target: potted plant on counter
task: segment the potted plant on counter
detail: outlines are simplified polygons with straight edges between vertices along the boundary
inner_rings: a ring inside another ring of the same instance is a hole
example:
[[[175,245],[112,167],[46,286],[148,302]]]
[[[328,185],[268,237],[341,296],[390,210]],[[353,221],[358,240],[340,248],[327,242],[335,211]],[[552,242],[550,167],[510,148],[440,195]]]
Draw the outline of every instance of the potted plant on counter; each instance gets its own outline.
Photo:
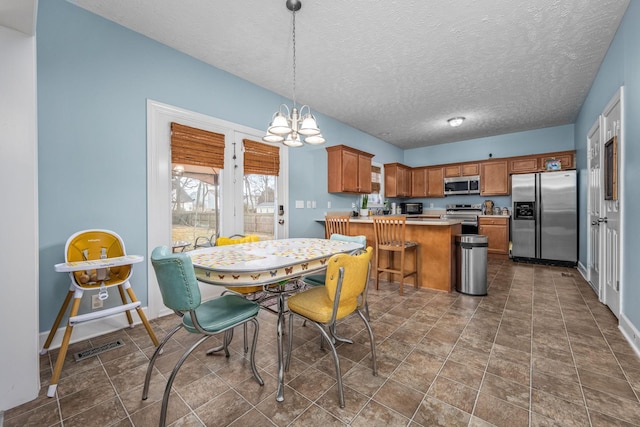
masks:
[[[369,214],[368,207],[367,209],[368,201],[368,195],[366,194],[362,196],[362,200],[361,204],[360,215],[362,217],[367,217]]]

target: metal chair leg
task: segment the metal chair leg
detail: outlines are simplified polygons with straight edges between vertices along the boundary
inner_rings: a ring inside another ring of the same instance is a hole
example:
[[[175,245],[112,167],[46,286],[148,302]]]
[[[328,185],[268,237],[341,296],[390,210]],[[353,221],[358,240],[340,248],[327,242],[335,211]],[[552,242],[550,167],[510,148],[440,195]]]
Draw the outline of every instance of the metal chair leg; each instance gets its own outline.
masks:
[[[148,365],[147,371],[145,376],[145,380],[143,388],[142,400],[146,400],[148,397],[148,393],[151,375],[153,370],[153,367],[155,363],[157,358],[162,352],[164,346],[175,333],[183,327],[182,323],[180,323],[171,331],[167,334],[156,348]]]

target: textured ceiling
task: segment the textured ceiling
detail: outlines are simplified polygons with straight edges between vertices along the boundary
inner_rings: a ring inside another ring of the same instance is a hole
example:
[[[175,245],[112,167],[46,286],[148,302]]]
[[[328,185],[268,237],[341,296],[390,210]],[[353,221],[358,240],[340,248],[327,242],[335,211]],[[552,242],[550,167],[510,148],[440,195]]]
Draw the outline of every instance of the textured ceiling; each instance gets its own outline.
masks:
[[[402,148],[411,148],[573,123],[590,87],[629,2],[623,0],[376,0],[303,0],[302,9],[296,13],[297,75],[296,91],[298,103],[308,103],[312,109]],[[292,97],[292,66],[291,15],[283,0],[214,1],[204,0],[68,0],[79,6],[201,60],[288,98]],[[468,119],[458,128],[450,128],[445,120],[455,116],[464,116]]]

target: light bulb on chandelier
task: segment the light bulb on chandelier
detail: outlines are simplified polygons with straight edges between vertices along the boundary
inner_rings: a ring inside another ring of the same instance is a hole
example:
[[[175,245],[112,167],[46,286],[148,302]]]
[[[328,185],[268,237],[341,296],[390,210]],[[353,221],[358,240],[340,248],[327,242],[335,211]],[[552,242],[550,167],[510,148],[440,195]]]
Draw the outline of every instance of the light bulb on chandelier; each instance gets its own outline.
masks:
[[[263,139],[264,141],[273,143],[282,142],[286,145],[292,147],[298,147],[303,146],[302,141],[315,145],[324,143],[326,141],[322,135],[315,118],[312,114],[308,105],[304,105],[298,110],[296,106],[296,49],[295,26],[295,13],[300,10],[302,5],[299,0],[286,0],[286,6],[292,13],[293,29],[292,33],[293,45],[293,106],[290,110],[286,104],[281,104],[279,110],[273,115],[272,120]]]

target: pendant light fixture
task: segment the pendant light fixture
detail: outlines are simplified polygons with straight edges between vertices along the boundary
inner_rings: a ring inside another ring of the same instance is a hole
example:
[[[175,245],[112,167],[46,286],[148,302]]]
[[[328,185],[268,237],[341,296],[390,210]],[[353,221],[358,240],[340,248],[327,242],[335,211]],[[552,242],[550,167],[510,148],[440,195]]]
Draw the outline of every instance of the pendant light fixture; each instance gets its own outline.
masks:
[[[325,140],[308,105],[304,105],[298,110],[296,103],[296,31],[295,18],[296,12],[300,10],[302,6],[301,1],[297,0],[286,0],[286,8],[292,12],[293,30],[292,29],[293,50],[293,105],[291,109],[285,104],[281,104],[278,111],[274,114],[266,134],[262,139],[267,142],[282,142],[286,145],[292,147],[299,147],[303,145],[303,141],[309,144],[323,144]]]

